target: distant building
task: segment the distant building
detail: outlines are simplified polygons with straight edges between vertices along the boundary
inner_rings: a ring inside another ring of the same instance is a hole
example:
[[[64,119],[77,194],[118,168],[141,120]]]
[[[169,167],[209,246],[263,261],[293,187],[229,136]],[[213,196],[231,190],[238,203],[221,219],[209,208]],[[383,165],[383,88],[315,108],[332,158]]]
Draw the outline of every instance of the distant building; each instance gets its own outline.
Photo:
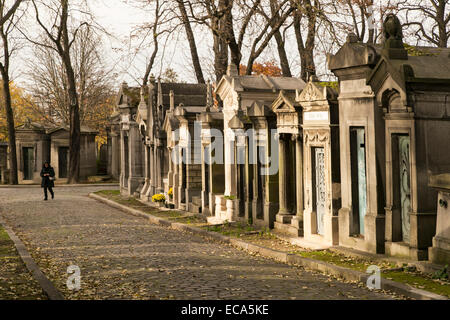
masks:
[[[40,124],[29,121],[23,125],[16,128],[16,139],[18,166],[18,178],[20,184],[31,184],[40,183],[41,180],[40,173],[43,163],[47,161],[54,167],[56,175],[56,179],[64,181],[68,178],[69,158],[69,130],[65,127],[45,127]],[[80,179],[83,180],[90,176],[96,175],[97,171],[97,164],[95,138],[98,132],[82,126],[81,131],[80,168]]]

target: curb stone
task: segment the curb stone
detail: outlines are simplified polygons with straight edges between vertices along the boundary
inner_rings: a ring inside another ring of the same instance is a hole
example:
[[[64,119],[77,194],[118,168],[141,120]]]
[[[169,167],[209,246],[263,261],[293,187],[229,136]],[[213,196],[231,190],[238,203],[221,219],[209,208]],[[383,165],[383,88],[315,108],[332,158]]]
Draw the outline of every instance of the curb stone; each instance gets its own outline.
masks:
[[[130,214],[140,216],[149,220],[153,224],[164,226],[175,230],[188,232],[210,238],[221,242],[230,244],[235,247],[251,253],[256,253],[264,257],[272,259],[286,264],[304,267],[316,271],[332,275],[345,280],[361,282],[365,284],[370,275],[362,272],[335,265],[322,261],[308,258],[293,254],[283,252],[264,247],[238,239],[219,234],[195,227],[162,219],[135,209],[130,208],[98,195],[91,193],[88,197]],[[413,287],[409,285],[382,278],[381,281],[381,289],[390,291],[410,298],[422,300],[450,300],[447,297]]]
[[[102,184],[71,184],[73,185],[65,184],[55,184],[55,188],[62,188],[83,187],[117,187],[120,185],[117,183],[104,183]],[[41,184],[33,184],[25,185],[27,184],[24,184],[20,185],[0,185],[0,189],[4,189],[15,188],[19,189],[22,188],[41,188]]]
[[[39,284],[44,292],[50,300],[65,300],[63,295],[59,292],[53,284],[45,275],[40,269],[27,250],[23,243],[0,216],[0,223],[3,227],[14,244],[22,260],[33,277]]]

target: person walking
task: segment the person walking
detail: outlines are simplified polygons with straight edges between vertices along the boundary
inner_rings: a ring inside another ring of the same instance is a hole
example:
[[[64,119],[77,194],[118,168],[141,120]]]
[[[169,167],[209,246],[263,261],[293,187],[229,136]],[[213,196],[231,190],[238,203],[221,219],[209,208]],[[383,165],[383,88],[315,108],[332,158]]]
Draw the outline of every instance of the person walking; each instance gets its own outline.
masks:
[[[51,192],[50,193],[53,200],[54,198],[54,193],[53,189],[54,185],[54,180],[55,174],[54,169],[50,166],[49,162],[45,162],[41,171],[40,175],[42,178],[41,187],[44,188],[44,196],[45,196],[44,200],[47,201],[48,197],[47,190]]]

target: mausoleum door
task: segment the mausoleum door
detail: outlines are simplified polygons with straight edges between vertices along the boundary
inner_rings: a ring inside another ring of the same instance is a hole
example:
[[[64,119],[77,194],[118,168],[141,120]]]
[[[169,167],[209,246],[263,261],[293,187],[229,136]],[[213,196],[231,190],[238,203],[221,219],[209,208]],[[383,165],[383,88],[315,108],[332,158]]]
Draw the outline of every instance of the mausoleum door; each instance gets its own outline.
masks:
[[[324,235],[324,219],[326,212],[326,192],[325,169],[325,157],[324,148],[318,147],[313,149],[314,151],[314,165],[315,169],[313,183],[314,183],[315,197],[315,202],[317,222],[317,234]]]
[[[181,193],[180,198],[182,203],[187,203],[186,195],[187,179],[187,166],[186,162],[188,158],[189,155],[187,154],[188,150],[187,148],[183,148],[182,150],[182,154],[181,161],[182,159],[181,166],[181,183],[182,181],[181,188]]]
[[[24,180],[32,180],[33,178],[33,172],[34,152],[34,148],[30,147],[24,147],[23,150],[23,166]]]
[[[410,215],[411,207],[410,166],[410,139],[409,135],[403,134],[395,134],[393,137],[393,154],[393,161],[395,162],[393,167],[394,183],[393,187],[397,189],[394,193],[394,201],[399,211],[399,218],[401,222],[401,240],[408,243],[410,239]],[[398,236],[394,238],[398,238]]]
[[[124,154],[125,164],[125,175],[124,186],[127,187],[128,187],[129,168],[129,149],[128,136],[126,135],[125,134],[123,138],[124,140],[124,150],[125,156]]]
[[[364,219],[367,209],[367,188],[366,165],[365,128],[351,128],[351,156],[352,178],[352,203],[354,219],[353,218],[354,225],[359,227],[353,229],[353,233],[363,235],[365,234],[364,225]]]
[[[204,176],[205,182],[205,190],[206,196],[204,202],[205,206],[209,207],[209,198],[210,188],[209,184],[210,176],[210,166],[211,162],[210,151],[210,146],[206,146],[204,149],[204,167],[205,173],[204,171],[205,177]]]
[[[238,211],[239,216],[245,216],[245,187],[247,183],[245,176],[245,146],[236,146],[236,155],[237,177],[237,194],[239,201],[239,213]]]
[[[262,162],[265,157],[265,150],[264,146],[258,145],[257,150],[256,178],[257,180],[257,203],[258,201],[257,210],[258,210],[256,214],[258,219],[264,219],[263,212],[264,197],[265,191],[264,189],[265,185],[265,177],[263,169],[264,169]]]
[[[58,150],[58,174],[59,178],[67,178],[68,174],[68,156],[69,148],[67,147],[59,147]]]

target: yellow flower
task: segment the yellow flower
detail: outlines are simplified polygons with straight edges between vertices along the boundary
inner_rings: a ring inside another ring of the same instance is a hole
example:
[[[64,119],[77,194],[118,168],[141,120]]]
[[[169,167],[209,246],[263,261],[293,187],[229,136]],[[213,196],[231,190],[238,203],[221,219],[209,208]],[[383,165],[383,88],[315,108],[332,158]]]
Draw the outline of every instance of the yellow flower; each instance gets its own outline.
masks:
[[[152,196],[152,202],[165,202],[166,199],[165,198],[164,194],[156,194]]]
[[[168,192],[169,197],[172,197],[173,195],[173,188],[171,187]]]

